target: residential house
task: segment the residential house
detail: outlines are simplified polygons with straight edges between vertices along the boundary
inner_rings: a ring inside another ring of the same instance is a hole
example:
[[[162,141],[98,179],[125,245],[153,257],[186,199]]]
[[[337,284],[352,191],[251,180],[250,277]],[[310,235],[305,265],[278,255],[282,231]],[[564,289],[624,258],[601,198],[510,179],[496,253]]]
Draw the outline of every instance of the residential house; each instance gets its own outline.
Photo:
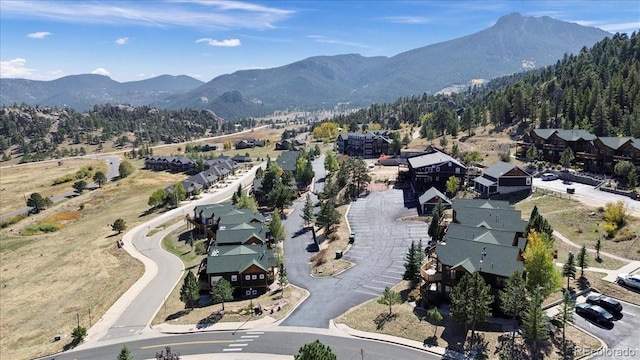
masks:
[[[423,215],[429,215],[438,202],[442,202],[442,203],[445,208],[449,208],[452,203],[447,196],[434,187],[431,187],[423,194],[418,198],[419,202],[419,212]]]
[[[276,142],[275,146],[275,150],[292,150],[299,151],[305,144],[305,143],[294,138],[290,138],[292,139],[287,139]]]
[[[206,268],[201,270],[201,277],[206,279],[207,288],[213,287],[222,277],[229,281],[234,290],[234,297],[248,297],[260,295],[268,291],[269,287],[275,279],[277,264],[274,252],[270,246],[270,233],[264,223],[264,215],[249,209],[240,209],[228,202],[226,203],[202,205],[194,207],[193,217],[188,220],[194,227],[206,230],[211,241],[206,262]]]
[[[234,145],[236,149],[244,149],[256,147],[264,147],[265,145],[265,141],[263,140],[249,139],[241,139],[241,140],[235,143]]]
[[[390,148],[391,140],[385,133],[373,132],[369,132],[365,133],[342,133],[338,135],[336,142],[336,146],[338,153],[345,154],[351,156],[366,158],[374,158],[384,154],[388,154]]]
[[[492,288],[495,295],[499,289],[504,287],[506,279],[516,271],[524,271],[524,261],[523,254],[526,248],[527,240],[524,234],[527,222],[522,220],[520,211],[516,210],[506,201],[498,201],[475,199],[462,199],[453,201],[453,222],[446,227],[446,232],[442,241],[436,245],[435,254],[421,267],[421,275],[425,281],[425,285],[429,290],[432,284],[438,284],[441,292],[449,292],[456,285],[463,274],[479,272]]]
[[[289,172],[293,175],[295,174],[297,162],[300,156],[300,151],[295,151],[289,150],[291,151],[285,151],[281,153],[276,162],[283,170]]]
[[[247,155],[242,155],[238,154],[234,156],[230,159],[237,163],[249,163],[252,161],[251,157]]]
[[[414,193],[420,193],[432,187],[434,187],[441,191],[445,191],[445,187],[446,182],[450,176],[455,176],[459,178],[462,185],[464,183],[466,172],[466,167],[456,159],[443,152],[434,149],[431,153],[417,156],[407,159],[412,188]]]
[[[526,190],[531,191],[532,187],[532,176],[516,165],[500,161],[483,171],[482,176],[477,177],[473,180],[474,184],[474,189],[484,198],[497,194],[506,194],[514,192]]]

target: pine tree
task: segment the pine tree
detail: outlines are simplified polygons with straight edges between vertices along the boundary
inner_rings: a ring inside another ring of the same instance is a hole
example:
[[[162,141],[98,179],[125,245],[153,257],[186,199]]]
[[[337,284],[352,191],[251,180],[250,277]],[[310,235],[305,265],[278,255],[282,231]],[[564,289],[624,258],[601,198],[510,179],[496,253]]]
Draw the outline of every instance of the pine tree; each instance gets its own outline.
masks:
[[[566,277],[567,277],[567,291],[569,291],[570,281],[571,278],[575,278],[576,269],[574,256],[572,252],[569,252],[567,260],[564,265],[562,275]]]
[[[599,236],[596,241],[595,247],[596,253],[596,261],[600,261],[600,251],[602,247],[601,240]]]
[[[118,233],[119,234],[127,228],[127,226],[125,222],[122,218],[117,218],[111,226],[113,231],[117,231]]]
[[[571,297],[570,292],[567,290],[563,292],[563,297],[562,301],[560,305],[560,312],[556,315],[556,319],[560,321],[563,325],[562,337],[563,351],[565,358],[569,358],[567,353],[566,342],[566,329],[569,324],[574,324],[573,310],[574,312],[574,301]]]
[[[282,294],[282,297],[284,297],[284,290],[286,286],[287,286],[289,282],[288,281],[286,270],[284,263],[280,262],[279,267],[278,277],[278,281],[280,285]]]
[[[326,345],[322,344],[319,340],[315,340],[314,342],[306,344],[301,347],[298,352],[299,353],[294,356],[294,360],[337,360],[336,355],[332,352],[331,348]]]
[[[403,275],[403,280],[409,281],[411,288],[415,288],[419,284],[420,278],[420,265],[416,258],[416,245],[414,240],[409,247],[405,256],[405,264],[404,262],[405,271]]]
[[[428,233],[434,242],[440,242],[442,235],[442,230],[440,226],[440,220],[443,215],[444,211],[444,205],[440,199],[432,211],[432,218],[428,229]]]
[[[491,310],[490,306],[494,300],[491,294],[491,289],[486,283],[484,279],[477,271],[472,274],[465,273],[451,292],[451,296],[450,314],[455,321],[465,324],[465,329],[468,322],[472,325],[471,339],[475,339],[475,327],[477,323],[485,321],[491,314]]]
[[[327,234],[331,232],[333,225],[339,224],[341,220],[340,215],[335,205],[331,200],[327,200],[323,202],[319,212],[316,219],[316,225],[321,228],[325,228],[325,233]]]
[[[515,271],[509,278],[504,289],[499,292],[500,306],[503,312],[512,317],[514,322],[511,343],[511,353],[513,356],[513,351],[515,347],[515,335],[518,324],[518,319],[526,308],[527,306],[527,299],[524,295],[526,291],[523,275],[520,271]]]
[[[193,309],[200,296],[200,286],[193,272],[188,271],[184,279],[183,285],[180,291],[180,300],[184,303],[186,307]]]
[[[542,299],[540,295],[540,291],[534,291],[529,305],[524,314],[522,328],[523,337],[531,346],[531,353],[532,359],[537,359],[538,355],[538,344],[540,341],[548,338],[548,321],[541,307]]]
[[[401,303],[402,301],[401,295],[399,293],[392,290],[388,287],[385,287],[384,291],[382,295],[377,301],[380,305],[381,304],[389,306],[389,315],[393,314],[392,313],[392,307],[393,305]]]
[[[233,300],[233,288],[228,280],[222,278],[216,282],[216,284],[212,288],[210,292],[211,298],[214,303],[222,303],[222,311],[226,310],[225,309],[225,301]]]
[[[272,214],[272,220],[269,226],[270,233],[274,243],[278,243],[285,240],[286,236],[284,225],[282,223],[280,215],[280,211],[277,207]]]
[[[585,267],[588,267],[588,256],[587,251],[585,246],[583,245],[579,252],[577,256],[577,265],[580,267],[581,271],[581,278],[584,278],[584,271]]]
[[[304,205],[302,214],[301,215],[305,223],[305,225],[308,225],[311,221],[313,217],[313,204],[311,200],[311,198],[309,194],[307,194]]]
[[[118,355],[117,360],[134,360],[134,358],[129,349],[126,345],[124,345],[121,350],[120,354]]]

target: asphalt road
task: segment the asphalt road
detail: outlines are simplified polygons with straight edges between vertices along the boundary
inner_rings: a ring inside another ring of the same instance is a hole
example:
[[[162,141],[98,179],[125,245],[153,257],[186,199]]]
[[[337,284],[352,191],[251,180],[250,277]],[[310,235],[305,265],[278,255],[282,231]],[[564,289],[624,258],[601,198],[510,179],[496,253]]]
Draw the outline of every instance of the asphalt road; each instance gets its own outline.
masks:
[[[640,358],[640,337],[637,332],[640,327],[640,307],[627,303],[623,303],[622,317],[614,321],[613,327],[609,329],[588,320],[577,314],[574,315],[575,325],[583,329],[601,339],[606,343],[607,349],[598,354],[591,359],[602,359],[631,360]],[[577,355],[581,355],[580,349],[578,349]]]
[[[538,178],[533,178],[533,187],[551,190],[562,193],[567,194],[566,188],[575,188],[575,194],[569,196],[577,200],[581,200],[598,206],[603,206],[607,203],[619,201],[623,201],[628,209],[637,214],[640,214],[640,201],[634,200],[628,197],[602,191],[592,186],[579,183],[573,183],[569,185],[563,184],[562,180],[544,181]]]
[[[353,337],[335,336],[306,332],[302,329],[296,329],[292,332],[286,331],[270,331],[216,332],[165,336],[133,340],[125,342],[113,342],[99,347],[62,353],[44,358],[50,360],[79,360],[83,359],[102,360],[111,360],[116,358],[125,343],[135,359],[154,359],[156,352],[164,350],[165,346],[170,346],[172,351],[184,355],[227,353],[234,353],[238,355],[237,359],[249,359],[248,353],[257,353],[287,355],[292,356],[297,353],[300,347],[317,339],[324,344],[329,346],[339,359],[361,359],[360,349],[364,349],[364,358],[368,360],[385,360],[440,359],[440,357],[424,351],[402,346],[361,339]]]
[[[88,155],[84,158],[96,157],[96,159],[100,158],[105,160],[108,166],[107,179],[112,180],[119,176],[119,170],[120,158],[117,156],[106,156]],[[0,221],[9,218],[20,215],[27,214],[33,208],[29,207],[25,207],[6,214],[0,215]],[[78,194],[73,190],[69,191],[61,194],[55,195],[50,199],[55,203],[75,196]],[[91,183],[87,185],[89,189],[98,187],[97,183]]]
[[[394,220],[400,216],[415,215],[415,209],[405,208],[402,190],[393,189],[381,192],[372,192],[368,197],[352,202],[348,217],[352,230],[356,232],[355,244],[344,254],[344,258],[354,263],[353,267],[337,275],[329,277],[315,277],[310,274],[311,269],[309,259],[313,253],[308,251],[313,244],[311,231],[301,232],[304,224],[300,215],[305,201],[295,201],[292,207],[296,210],[284,222],[288,237],[285,243],[285,253],[287,273],[289,282],[309,290],[311,295],[280,325],[325,328],[329,327],[329,321],[352,307],[370,299],[380,296],[386,286],[391,287],[401,281],[404,270],[404,257],[412,240],[423,239],[425,245],[428,238],[428,227],[427,223],[398,221]],[[313,162],[317,180],[324,178],[324,170],[318,171],[323,159],[319,158]],[[316,198],[312,195],[315,203]]]

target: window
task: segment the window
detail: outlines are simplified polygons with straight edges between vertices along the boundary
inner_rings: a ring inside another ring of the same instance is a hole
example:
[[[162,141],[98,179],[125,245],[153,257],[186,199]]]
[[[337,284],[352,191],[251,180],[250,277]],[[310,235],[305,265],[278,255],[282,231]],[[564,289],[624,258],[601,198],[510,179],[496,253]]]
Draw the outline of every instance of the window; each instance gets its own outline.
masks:
[[[252,280],[256,280],[257,278],[257,274],[256,276],[255,274],[251,276]]]
[[[257,294],[257,290],[256,289],[252,289],[251,294],[252,295],[256,295]]]
[[[460,174],[460,169],[458,166],[455,170],[455,174]]]
[[[231,275],[231,282],[237,282],[238,278],[237,280],[237,275]]]
[[[250,280],[251,278],[251,276],[249,275],[245,275],[245,280]]]
[[[436,168],[436,172],[440,172],[440,168],[438,165]]]
[[[531,185],[531,177],[527,177],[526,180],[526,185]]]
[[[261,280],[265,278],[264,274],[260,274],[259,276],[259,280],[260,278]]]
[[[245,293],[246,296],[250,296],[251,294],[251,290],[246,290]]]

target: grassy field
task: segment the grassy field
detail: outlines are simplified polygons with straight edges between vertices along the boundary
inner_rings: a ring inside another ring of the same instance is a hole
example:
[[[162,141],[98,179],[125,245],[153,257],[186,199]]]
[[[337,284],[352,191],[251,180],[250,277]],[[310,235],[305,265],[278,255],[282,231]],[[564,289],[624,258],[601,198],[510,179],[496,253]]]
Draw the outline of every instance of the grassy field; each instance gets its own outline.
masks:
[[[65,159],[60,166],[57,161],[31,163],[0,169],[0,207],[3,213],[8,213],[26,206],[26,200],[31,193],[38,192],[44,197],[49,197],[73,190],[72,185],[77,180],[75,177],[76,173],[83,168],[91,169],[92,173],[99,170],[106,173],[107,169],[105,161],[92,159]],[[63,178],[68,175],[72,180],[68,182],[56,185],[53,185],[55,180]],[[91,184],[91,176],[84,181]]]
[[[444,321],[436,325],[427,320],[425,311],[421,308],[416,308],[414,303],[407,302],[406,297],[408,290],[408,283],[404,282],[394,287],[395,291],[400,292],[403,297],[403,303],[392,307],[392,317],[388,316],[389,306],[377,303],[376,298],[352,309],[335,319],[335,323],[341,323],[358,330],[397,336],[433,345],[452,349],[460,352],[469,350],[470,329],[465,335],[464,327],[450,319],[444,308],[440,309]],[[490,359],[499,359],[499,349],[504,340],[502,336],[507,329],[503,329],[501,325],[489,324],[481,324],[476,327],[483,346],[480,353]],[[570,326],[566,331],[567,337],[579,348],[596,349],[601,345],[598,340]],[[560,329],[543,345],[547,353],[545,358],[552,359],[560,359],[559,349],[559,340],[562,336]],[[523,347],[521,339],[518,340],[519,346]]]
[[[553,228],[578,245],[585,245],[587,249],[593,249],[597,239],[602,237],[605,232],[603,227],[604,223],[603,214],[598,208],[589,207],[584,204],[569,198],[568,195],[538,190],[529,198],[516,204],[516,209],[521,210],[523,219],[528,219],[534,206],[538,207],[540,214],[547,219]],[[640,241],[635,240],[619,241],[612,239],[606,239],[601,242],[602,247],[601,251],[609,253],[632,260],[640,260]],[[591,266],[613,269],[619,268],[623,264],[601,255],[604,261],[597,264],[594,259],[590,262]],[[636,232],[636,239],[640,232],[640,219],[633,217],[628,217],[626,226],[618,230],[628,229]],[[558,260],[563,261],[566,257],[566,252],[562,257],[559,253]],[[561,242],[557,239],[556,243]]]
[[[0,257],[1,315],[0,330],[3,334],[0,351],[7,359],[25,359],[60,351],[70,340],[70,335],[79,314],[81,326],[90,327],[143,273],[143,265],[116,246],[116,241],[122,237],[112,231],[110,225],[117,218],[124,219],[129,229],[155,215],[142,216],[148,208],[147,201],[152,191],[182,179],[183,175],[138,170],[130,177],[121,181],[108,183],[101,189],[85,192],[81,195],[55,205],[51,208],[0,231]],[[27,229],[43,223],[56,225],[57,231],[49,233],[37,233],[28,236],[22,235]],[[62,341],[52,342],[55,334],[63,335]]]

